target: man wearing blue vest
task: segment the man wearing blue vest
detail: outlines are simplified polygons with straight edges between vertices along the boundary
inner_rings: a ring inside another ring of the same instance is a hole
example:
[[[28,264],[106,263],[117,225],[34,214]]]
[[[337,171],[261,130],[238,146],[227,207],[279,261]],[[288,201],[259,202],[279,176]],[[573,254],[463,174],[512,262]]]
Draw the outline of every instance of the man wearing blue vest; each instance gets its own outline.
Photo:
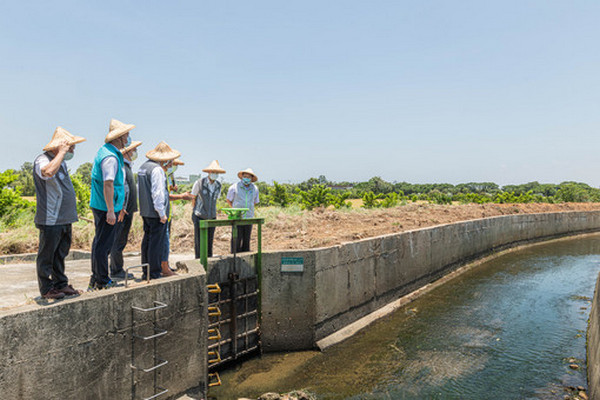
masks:
[[[147,161],[141,165],[138,174],[138,194],[140,214],[143,220],[144,234],[141,247],[141,263],[148,263],[150,268],[150,278],[155,279],[164,276],[176,275],[166,265],[161,263],[165,246],[167,224],[170,208],[169,194],[167,184],[166,170],[173,164],[173,160],[179,157],[181,153],[173,149],[163,141],[158,144],[156,148],[146,153]],[[143,278],[146,278],[144,270]]]
[[[108,256],[114,241],[117,218],[121,221],[124,216],[123,210],[125,198],[125,180],[124,159],[120,149],[124,148],[131,144],[129,133],[136,125],[126,124],[112,118],[109,128],[109,132],[105,139],[105,143],[99,150],[93,162],[90,206],[93,212],[95,228],[95,235],[92,245],[92,274],[89,285],[87,290],[104,289],[113,287],[117,284],[109,278],[109,271]]]
[[[57,127],[51,141],[43,149],[44,153],[39,155],[34,161],[33,176],[36,193],[36,212],[34,221],[39,231],[39,244],[36,262],[39,288],[42,298],[49,299],[60,299],[70,295],[76,295],[81,293],[68,284],[68,279],[65,273],[65,258],[69,252],[72,240],[72,223],[78,221],[75,192],[67,168],[66,161],[73,157],[75,145],[86,140],[71,134],[61,127]]]
[[[256,174],[249,168],[238,173],[240,180],[237,184],[230,185],[226,198],[229,207],[238,208],[246,208],[249,210],[244,213],[243,218],[254,218],[254,213],[255,205],[259,203],[259,192],[258,187],[254,184],[258,179]],[[234,244],[233,238],[231,244],[231,249],[233,253],[235,247],[236,252],[245,252],[250,251],[250,245],[252,225],[243,225],[237,227],[237,239]]]

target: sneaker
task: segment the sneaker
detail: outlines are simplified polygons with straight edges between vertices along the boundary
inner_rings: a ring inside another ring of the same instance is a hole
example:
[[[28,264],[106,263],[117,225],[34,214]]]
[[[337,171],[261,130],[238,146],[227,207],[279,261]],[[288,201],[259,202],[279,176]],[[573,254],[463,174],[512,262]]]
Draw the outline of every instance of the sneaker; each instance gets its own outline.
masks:
[[[85,291],[90,292],[92,292],[96,290],[95,285],[93,284],[88,284],[87,290]]]
[[[96,290],[109,289],[117,286],[117,284],[115,281],[111,280],[110,280],[105,284],[104,285],[97,283],[95,284],[95,288]]]
[[[63,293],[67,296],[80,295],[82,292],[78,290],[74,289],[72,285],[68,285],[60,289],[58,289],[58,291]]]
[[[50,290],[41,296],[45,299],[61,299],[65,297],[65,293],[59,291],[55,289],[52,289]]]

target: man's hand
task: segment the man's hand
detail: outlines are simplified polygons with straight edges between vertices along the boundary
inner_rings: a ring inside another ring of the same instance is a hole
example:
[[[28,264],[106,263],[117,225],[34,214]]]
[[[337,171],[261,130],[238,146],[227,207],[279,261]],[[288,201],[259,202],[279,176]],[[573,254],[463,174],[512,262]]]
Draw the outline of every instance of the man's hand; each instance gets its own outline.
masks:
[[[119,214],[117,222],[122,222],[124,219],[125,215],[127,215],[127,212],[123,209],[122,209]]]
[[[164,224],[166,223],[168,219],[166,215],[164,217],[163,215],[160,219],[160,221],[163,225]]]
[[[63,157],[65,153],[67,153],[70,148],[70,146],[66,140],[64,139],[62,140],[61,140],[57,148],[57,155],[62,153]]]
[[[106,222],[110,225],[114,225],[116,222],[116,217],[114,211],[108,211],[106,217]]]

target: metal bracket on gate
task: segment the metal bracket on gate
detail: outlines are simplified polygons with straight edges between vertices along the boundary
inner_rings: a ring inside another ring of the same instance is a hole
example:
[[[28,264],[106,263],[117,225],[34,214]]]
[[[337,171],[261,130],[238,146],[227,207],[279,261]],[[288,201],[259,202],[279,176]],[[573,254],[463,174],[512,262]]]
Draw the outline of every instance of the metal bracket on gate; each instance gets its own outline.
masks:
[[[220,355],[218,351],[209,351],[208,354],[210,356],[216,356],[216,358],[212,359],[208,359],[208,362],[209,364],[221,362],[222,360]]]
[[[213,329],[208,329],[208,335],[209,333],[208,340],[221,340],[222,337],[220,332],[219,329],[215,328],[211,328]],[[210,336],[211,335],[213,336]]]
[[[221,289],[219,285],[216,282],[215,284],[211,284],[207,285],[208,292],[211,293],[221,293]]]
[[[216,372],[212,373],[210,373],[208,374],[209,382],[208,386],[211,387],[217,386],[221,386],[222,383],[219,374]],[[211,383],[210,382],[211,378],[216,378],[216,381]]]
[[[221,314],[221,310],[216,306],[210,306],[212,307],[208,307],[208,315],[211,316],[220,316]]]

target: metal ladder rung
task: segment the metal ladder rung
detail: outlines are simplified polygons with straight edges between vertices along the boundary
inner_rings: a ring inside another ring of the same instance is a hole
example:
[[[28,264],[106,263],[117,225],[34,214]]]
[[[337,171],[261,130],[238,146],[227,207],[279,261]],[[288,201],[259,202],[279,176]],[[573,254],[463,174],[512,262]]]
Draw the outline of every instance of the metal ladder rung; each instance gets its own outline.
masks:
[[[168,364],[168,361],[166,360],[158,359],[158,361],[162,361],[160,363],[152,367],[146,369],[138,367],[134,365],[131,365],[131,368],[134,369],[140,370],[146,373],[149,372],[153,371],[163,366]]]
[[[145,398],[142,400],[151,400],[156,398],[168,392],[168,389],[160,388],[162,387],[156,387],[162,392],[157,393],[150,397]]]
[[[169,332],[166,330],[159,330],[155,329],[156,334],[149,336],[134,335],[135,337],[143,340],[147,340],[152,339],[166,335]]]
[[[165,308],[169,305],[166,304],[158,301],[154,301],[155,307],[147,308],[142,308],[134,306],[132,306],[132,309],[143,312],[147,312],[154,311]]]

